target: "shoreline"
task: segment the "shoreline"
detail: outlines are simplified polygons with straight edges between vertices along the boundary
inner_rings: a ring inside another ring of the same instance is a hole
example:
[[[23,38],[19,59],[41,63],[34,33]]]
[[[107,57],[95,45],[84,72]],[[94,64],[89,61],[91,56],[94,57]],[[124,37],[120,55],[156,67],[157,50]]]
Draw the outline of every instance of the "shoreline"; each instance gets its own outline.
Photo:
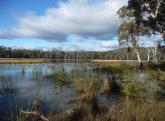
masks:
[[[31,58],[0,58],[0,64],[20,64],[24,63],[22,64],[31,63],[42,63],[46,60],[45,59],[41,59]]]

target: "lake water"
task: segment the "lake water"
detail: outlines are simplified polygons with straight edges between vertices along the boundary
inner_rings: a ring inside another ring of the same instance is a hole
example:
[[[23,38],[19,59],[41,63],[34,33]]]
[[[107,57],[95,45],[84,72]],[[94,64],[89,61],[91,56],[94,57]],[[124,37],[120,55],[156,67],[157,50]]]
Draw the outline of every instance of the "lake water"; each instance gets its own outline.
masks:
[[[76,105],[72,104],[69,104],[68,101],[79,96],[79,93],[74,89],[72,85],[58,85],[53,81],[49,78],[45,78],[53,72],[51,71],[59,71],[60,69],[64,69],[66,73],[71,73],[73,69],[82,70],[87,74],[98,75],[103,78],[106,78],[111,74],[107,75],[101,73],[97,73],[92,71],[90,63],[56,63],[44,63],[42,64],[4,64],[0,65],[0,121],[9,121],[13,119],[14,119],[15,115],[21,110],[29,111],[31,109],[31,105],[34,100],[39,99],[41,102],[41,111],[45,114],[52,111],[58,111],[72,108]],[[104,104],[109,105],[113,105],[117,104],[119,100],[118,99],[117,95],[113,94],[107,95],[101,95],[101,93],[98,97],[100,105]]]

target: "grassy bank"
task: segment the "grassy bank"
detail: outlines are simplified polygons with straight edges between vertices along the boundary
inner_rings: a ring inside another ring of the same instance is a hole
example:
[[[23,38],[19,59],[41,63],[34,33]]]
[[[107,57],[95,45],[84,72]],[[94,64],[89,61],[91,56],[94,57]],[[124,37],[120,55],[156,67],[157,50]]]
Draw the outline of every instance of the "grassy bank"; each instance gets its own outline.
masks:
[[[125,63],[134,64],[138,64],[138,61],[136,60],[92,60],[93,63],[114,63],[112,64]],[[145,62],[144,60],[143,62]]]
[[[13,64],[26,63],[42,63],[46,60],[42,59],[35,59],[31,58],[27,59],[28,58],[24,59],[26,58],[0,58],[0,64]]]

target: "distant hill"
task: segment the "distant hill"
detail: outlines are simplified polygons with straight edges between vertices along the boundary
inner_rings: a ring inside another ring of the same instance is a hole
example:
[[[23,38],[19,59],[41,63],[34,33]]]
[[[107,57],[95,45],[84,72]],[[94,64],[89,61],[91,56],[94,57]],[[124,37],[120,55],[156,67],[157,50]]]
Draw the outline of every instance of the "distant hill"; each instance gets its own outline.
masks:
[[[36,50],[18,49],[14,49],[1,46],[0,47],[0,58],[37,58],[54,59],[103,59],[120,60],[136,60],[136,54],[132,48],[122,48],[114,50],[106,51],[83,51],[79,52],[75,51],[64,51],[53,49],[55,50],[50,51]],[[147,60],[148,50],[150,48],[146,48],[142,47],[144,48],[139,48],[141,58],[143,59],[141,60]],[[158,59],[161,60],[165,60],[165,46],[159,48],[157,54],[158,52]],[[151,61],[153,58],[153,54],[151,50],[150,52],[150,57]],[[151,47],[150,50],[155,49]]]

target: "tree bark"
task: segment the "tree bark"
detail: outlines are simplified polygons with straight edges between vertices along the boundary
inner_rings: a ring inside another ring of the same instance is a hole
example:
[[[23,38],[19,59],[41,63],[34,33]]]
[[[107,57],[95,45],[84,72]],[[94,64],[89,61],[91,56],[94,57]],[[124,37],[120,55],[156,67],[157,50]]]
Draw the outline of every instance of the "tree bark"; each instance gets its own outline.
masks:
[[[147,57],[148,63],[150,60],[150,48],[148,48],[148,52]]]
[[[152,48],[153,55],[153,59],[156,63],[157,61],[157,47],[155,46],[153,50]]]
[[[141,63],[141,59],[140,54],[137,48],[135,48],[135,50],[137,57],[138,62]]]

